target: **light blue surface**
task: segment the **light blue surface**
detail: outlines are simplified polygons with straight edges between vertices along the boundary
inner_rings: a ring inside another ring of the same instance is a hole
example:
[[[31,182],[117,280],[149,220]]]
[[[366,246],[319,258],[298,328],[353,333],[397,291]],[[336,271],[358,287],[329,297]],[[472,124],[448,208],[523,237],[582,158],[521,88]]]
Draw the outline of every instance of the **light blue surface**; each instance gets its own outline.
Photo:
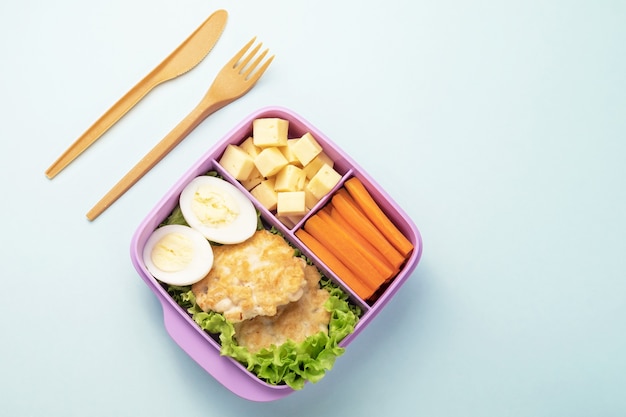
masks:
[[[491,416],[626,416],[626,38],[626,2],[620,1],[320,1],[306,5],[287,1],[181,1],[37,2],[30,0],[0,4],[0,110],[2,218],[2,303],[0,309],[0,403],[3,415],[20,416],[277,416],[282,415]],[[410,280],[321,382],[278,402],[258,404],[237,398],[194,364],[165,334],[159,304],[134,271],[129,259],[130,237],[143,217],[182,173],[244,116],[267,104],[289,107],[315,124],[365,168],[411,216],[424,237],[424,256]],[[143,180],[92,224],[85,219],[85,212],[197,103],[221,65],[254,34],[278,56],[269,71],[251,93],[209,118]],[[51,182],[43,171],[103,112],[177,46],[209,14],[220,7],[231,12],[227,28],[211,54],[192,72],[155,90],[96,144]]]

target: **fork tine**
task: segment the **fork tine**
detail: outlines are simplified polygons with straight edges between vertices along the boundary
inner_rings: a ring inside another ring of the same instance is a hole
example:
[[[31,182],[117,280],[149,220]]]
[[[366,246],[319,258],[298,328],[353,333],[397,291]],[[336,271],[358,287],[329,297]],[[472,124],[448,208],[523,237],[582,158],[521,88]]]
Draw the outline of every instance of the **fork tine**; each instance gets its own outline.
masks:
[[[265,49],[255,60],[246,70],[243,76],[247,79],[248,77],[252,72],[259,64],[262,60],[267,54],[269,50]]]
[[[245,56],[245,58],[235,66],[240,69],[240,71],[244,69],[248,64],[252,58],[256,55],[262,45],[261,43],[257,45]]]
[[[275,56],[273,54],[272,56],[268,58],[265,62],[254,74],[250,75],[247,81],[254,83],[260,78],[269,66],[273,60]],[[265,51],[263,55],[266,55],[264,54],[268,51]],[[253,70],[251,70],[247,72],[251,72]],[[248,74],[246,74],[246,77],[248,77]],[[257,62],[254,63],[257,64]]]
[[[239,51],[237,53],[227,64],[233,68],[235,67],[237,63],[250,47],[254,42],[256,40],[256,36],[255,36]]]

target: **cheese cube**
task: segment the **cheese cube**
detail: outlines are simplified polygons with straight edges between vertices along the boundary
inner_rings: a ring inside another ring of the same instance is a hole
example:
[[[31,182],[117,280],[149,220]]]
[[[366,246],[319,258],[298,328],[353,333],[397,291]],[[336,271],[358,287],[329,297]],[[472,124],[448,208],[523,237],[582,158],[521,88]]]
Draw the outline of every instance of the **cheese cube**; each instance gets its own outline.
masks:
[[[320,199],[326,195],[341,179],[341,175],[327,164],[324,164],[306,186],[306,188],[312,195],[318,199]]]
[[[294,222],[291,217],[287,216],[277,216],[278,220],[282,222],[283,224],[289,228],[294,228],[297,222]]]
[[[290,216],[286,217],[287,218],[292,222],[293,222],[294,226],[298,224],[304,217],[304,214],[300,215]]]
[[[294,138],[296,139],[288,139],[287,144],[287,146],[280,147],[280,149],[283,154],[287,160],[289,164],[291,164],[296,165],[301,167],[302,165],[301,163],[294,153],[292,149],[293,145],[300,139],[298,138]]]
[[[275,191],[279,192],[284,191],[300,191],[303,189],[306,176],[303,170],[293,165],[288,165],[283,168],[276,174]]]
[[[305,207],[310,210],[311,209],[319,202],[320,198],[316,197],[308,188],[305,184],[304,190],[305,194]]]
[[[253,158],[254,158],[260,153],[261,149],[261,148],[255,145],[254,146],[253,137],[248,137],[245,141],[240,144],[239,146]]]
[[[304,167],[306,165],[322,151],[322,147],[321,146],[310,133],[306,133],[296,142],[292,145],[292,151],[298,159]]]
[[[334,167],[334,163],[332,159],[328,155],[322,151],[312,160],[306,165],[303,168],[307,178],[310,179],[318,172],[321,167],[325,164],[329,165],[330,167]]]
[[[249,176],[255,166],[253,158],[246,152],[236,145],[229,144],[226,148],[219,162],[222,167],[237,180],[244,180]]]
[[[296,215],[298,216],[277,216],[278,219],[286,226],[290,228],[294,228],[303,218],[305,216],[301,215]]]
[[[271,211],[276,209],[277,205],[277,194],[274,190],[274,179],[272,178],[261,181],[256,187],[255,187],[250,191],[253,197],[257,199],[262,206]]]
[[[290,192],[277,192],[277,215],[280,216],[288,216],[287,217],[303,215],[306,213],[305,200],[305,191],[294,191]]]
[[[287,142],[289,121],[278,118],[260,118],[253,121],[253,143],[257,146],[264,148],[272,146],[286,146]]]
[[[262,150],[254,160],[254,164],[263,177],[269,177],[276,174],[284,167],[289,164],[287,160],[277,147],[270,147]]]
[[[261,181],[265,179],[258,170],[255,166],[250,174],[247,179],[241,180],[240,179],[241,184],[249,191],[257,185],[260,184]]]

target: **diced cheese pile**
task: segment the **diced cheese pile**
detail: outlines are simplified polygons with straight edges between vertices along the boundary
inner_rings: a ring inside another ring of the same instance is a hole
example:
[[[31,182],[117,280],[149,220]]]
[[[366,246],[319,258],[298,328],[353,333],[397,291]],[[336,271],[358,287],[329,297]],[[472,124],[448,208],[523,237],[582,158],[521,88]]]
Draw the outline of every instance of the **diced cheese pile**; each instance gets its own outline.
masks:
[[[218,163],[237,180],[266,208],[275,213],[282,222],[291,227],[298,223],[309,210],[338,184],[342,176],[334,169],[334,162],[323,150],[312,134],[307,132],[299,138],[288,138],[289,121],[278,118],[261,118],[253,121],[253,134],[238,145],[229,144]]]

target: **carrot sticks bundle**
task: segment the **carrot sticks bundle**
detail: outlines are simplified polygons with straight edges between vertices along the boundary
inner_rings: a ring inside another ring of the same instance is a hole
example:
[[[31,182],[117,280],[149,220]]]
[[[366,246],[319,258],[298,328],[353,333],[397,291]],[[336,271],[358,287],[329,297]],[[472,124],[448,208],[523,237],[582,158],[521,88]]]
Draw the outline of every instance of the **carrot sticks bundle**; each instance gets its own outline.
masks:
[[[345,182],[345,187],[364,213],[385,236],[392,245],[406,258],[413,249],[413,245],[396,227],[380,208],[368,192],[363,184],[356,176]]]
[[[370,299],[377,290],[396,276],[413,249],[413,245],[392,222],[381,209],[358,178],[354,177],[345,182],[344,188],[337,191],[328,205],[314,214],[305,222],[304,227],[296,232],[296,236],[348,286],[360,297],[365,300]]]
[[[388,241],[385,237],[359,208],[348,193],[344,190],[340,190],[332,197],[332,205],[338,214],[346,219],[350,219],[351,223],[358,232],[366,239],[378,248],[383,255],[391,264],[395,268],[399,268],[405,260],[405,259]]]
[[[383,274],[387,281],[394,277],[400,269],[393,266],[385,256],[381,253],[377,247],[359,233],[350,222],[341,216],[334,208],[330,215],[331,221],[335,222],[346,234],[359,251],[363,254],[381,274]]]
[[[349,286],[358,296],[365,300],[369,298],[373,295],[375,288],[369,286],[361,280],[347,267],[325,246],[303,229],[299,229],[295,234],[321,261],[325,263],[328,268],[343,280],[345,284]]]
[[[338,236],[340,236],[338,240],[344,244],[355,248],[361,258],[362,262],[368,266],[374,268],[371,274],[376,283],[380,281],[385,282],[393,276],[394,270],[370,243],[363,240],[361,236],[351,233],[349,229],[344,228],[337,220],[324,211],[320,211],[318,214],[326,223],[330,231]]]
[[[383,279],[379,273],[374,269],[370,262],[365,259],[360,253],[357,248],[350,244],[349,240],[335,228],[320,216],[321,212],[307,219],[303,229],[331,250],[340,261],[354,272],[365,284],[374,288],[378,287]]]

